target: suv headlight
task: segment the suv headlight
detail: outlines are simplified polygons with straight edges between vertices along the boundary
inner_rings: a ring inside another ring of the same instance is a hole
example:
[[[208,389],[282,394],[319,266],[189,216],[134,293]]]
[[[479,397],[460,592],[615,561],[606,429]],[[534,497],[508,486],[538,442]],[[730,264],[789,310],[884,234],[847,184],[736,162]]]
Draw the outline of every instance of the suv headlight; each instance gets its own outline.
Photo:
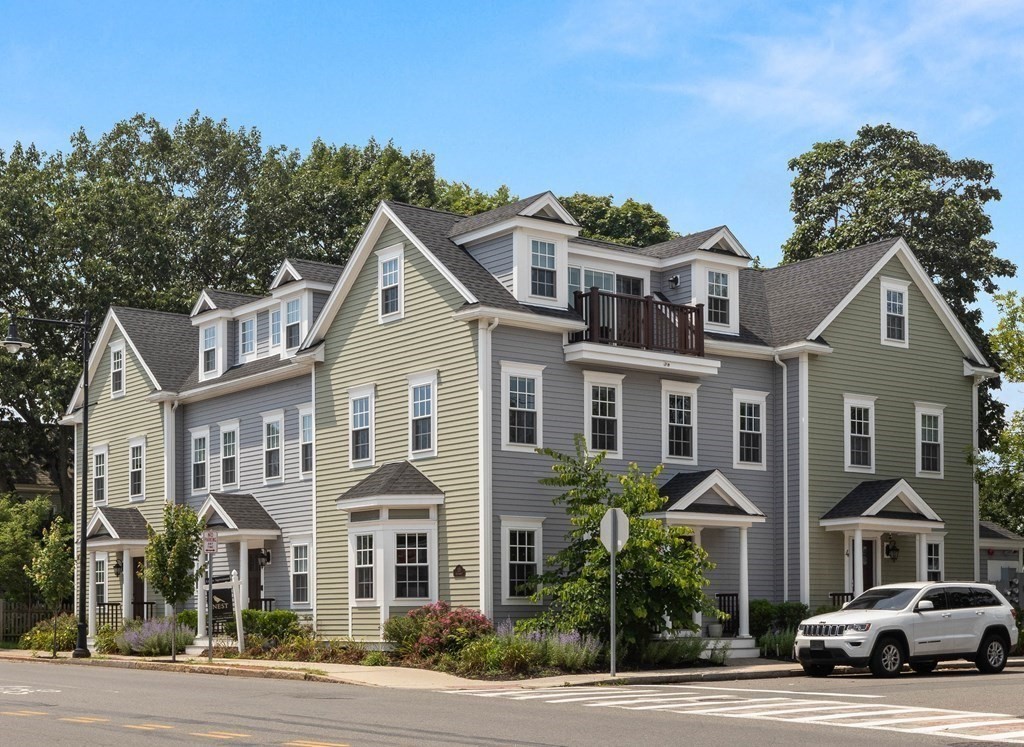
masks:
[[[851,632],[866,632],[870,630],[871,624],[869,623],[861,623],[857,624],[847,624],[846,631]]]

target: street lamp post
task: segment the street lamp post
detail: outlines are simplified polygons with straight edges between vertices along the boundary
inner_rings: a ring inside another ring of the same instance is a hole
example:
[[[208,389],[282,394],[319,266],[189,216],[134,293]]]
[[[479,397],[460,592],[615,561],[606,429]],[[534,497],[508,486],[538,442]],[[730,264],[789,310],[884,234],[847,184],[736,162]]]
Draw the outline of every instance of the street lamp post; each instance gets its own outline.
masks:
[[[17,330],[17,321],[50,324],[67,327],[77,328],[81,334],[83,398],[83,410],[82,417],[83,431],[81,457],[81,483],[79,555],[77,643],[72,655],[75,658],[88,658],[90,654],[87,645],[87,619],[86,604],[87,582],[87,505],[88,471],[86,464],[88,449],[89,373],[89,348],[90,314],[86,309],[81,322],[75,322],[32,317],[18,317],[12,312],[10,316],[8,332],[3,345],[9,353],[16,354],[20,351],[32,347],[31,343],[21,340]]]

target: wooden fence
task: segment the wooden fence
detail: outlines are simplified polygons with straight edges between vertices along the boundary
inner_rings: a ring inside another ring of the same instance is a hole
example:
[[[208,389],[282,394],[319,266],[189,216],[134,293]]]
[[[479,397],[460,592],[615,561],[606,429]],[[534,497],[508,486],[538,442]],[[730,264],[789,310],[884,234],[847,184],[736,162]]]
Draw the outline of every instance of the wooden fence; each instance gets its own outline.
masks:
[[[42,606],[37,605],[15,604],[0,598],[0,641],[17,640],[21,635],[30,630],[38,623],[50,618],[51,611]],[[71,606],[66,606],[60,611],[71,613]]]

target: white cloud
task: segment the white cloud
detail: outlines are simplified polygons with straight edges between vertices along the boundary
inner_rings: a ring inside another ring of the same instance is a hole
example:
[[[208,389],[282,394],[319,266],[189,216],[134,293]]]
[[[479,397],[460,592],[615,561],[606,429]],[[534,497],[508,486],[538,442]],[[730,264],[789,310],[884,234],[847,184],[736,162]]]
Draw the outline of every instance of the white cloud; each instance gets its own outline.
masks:
[[[702,13],[699,3],[656,0],[585,0],[573,4],[558,32],[560,42],[572,53],[611,53],[628,56],[647,57],[662,51],[669,32],[686,18]]]

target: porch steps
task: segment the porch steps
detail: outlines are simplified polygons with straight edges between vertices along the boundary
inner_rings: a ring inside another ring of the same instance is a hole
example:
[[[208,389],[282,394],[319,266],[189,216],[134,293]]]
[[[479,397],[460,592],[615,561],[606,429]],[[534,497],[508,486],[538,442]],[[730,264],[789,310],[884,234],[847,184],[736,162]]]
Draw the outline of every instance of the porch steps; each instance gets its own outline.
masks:
[[[728,646],[728,650],[726,656],[727,660],[760,658],[760,652],[756,642],[752,637],[731,637],[729,638],[707,638],[708,648],[703,658],[707,658],[713,650],[724,646]]]

